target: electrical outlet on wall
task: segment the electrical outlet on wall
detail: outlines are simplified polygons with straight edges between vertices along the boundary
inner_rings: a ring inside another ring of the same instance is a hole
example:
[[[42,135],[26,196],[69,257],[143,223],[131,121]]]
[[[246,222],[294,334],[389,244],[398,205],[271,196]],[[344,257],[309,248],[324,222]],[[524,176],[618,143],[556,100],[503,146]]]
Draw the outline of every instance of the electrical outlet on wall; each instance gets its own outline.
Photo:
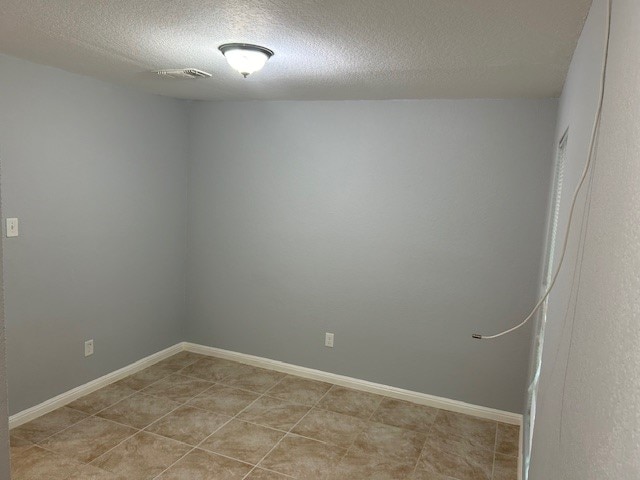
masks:
[[[85,357],[92,355],[93,355],[94,351],[94,341],[95,340],[92,339],[85,341],[85,345],[84,343],[85,349]]]
[[[334,333],[329,333],[328,331],[325,335],[325,346],[328,347],[333,348],[334,346]]]

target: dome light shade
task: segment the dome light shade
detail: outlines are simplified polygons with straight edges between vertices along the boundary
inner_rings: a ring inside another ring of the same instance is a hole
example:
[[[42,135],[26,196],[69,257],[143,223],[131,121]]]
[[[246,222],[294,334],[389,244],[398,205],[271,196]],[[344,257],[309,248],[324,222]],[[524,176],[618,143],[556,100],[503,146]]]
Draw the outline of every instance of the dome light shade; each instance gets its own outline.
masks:
[[[222,44],[219,49],[225,57],[230,66],[242,74],[245,78],[250,74],[262,69],[269,58],[273,56],[274,52],[262,46],[240,43]]]

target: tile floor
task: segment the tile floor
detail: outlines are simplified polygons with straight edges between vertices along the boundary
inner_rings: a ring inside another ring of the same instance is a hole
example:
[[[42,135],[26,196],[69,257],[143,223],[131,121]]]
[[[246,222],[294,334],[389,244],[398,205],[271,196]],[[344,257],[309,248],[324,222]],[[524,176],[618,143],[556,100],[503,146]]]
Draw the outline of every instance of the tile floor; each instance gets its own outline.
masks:
[[[201,479],[234,480],[339,479],[366,480],[517,480],[518,427],[458,414],[262,369],[226,360],[183,352],[11,431],[12,471],[14,480],[58,480],[69,479],[104,480],[127,479],[197,480]]]

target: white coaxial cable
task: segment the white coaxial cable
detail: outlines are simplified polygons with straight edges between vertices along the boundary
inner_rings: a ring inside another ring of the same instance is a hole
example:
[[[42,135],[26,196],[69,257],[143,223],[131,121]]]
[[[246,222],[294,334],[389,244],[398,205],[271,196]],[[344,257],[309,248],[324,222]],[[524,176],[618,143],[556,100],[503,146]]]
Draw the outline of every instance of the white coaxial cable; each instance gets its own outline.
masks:
[[[562,249],[557,268],[545,292],[525,319],[520,323],[511,328],[493,335],[472,334],[473,339],[494,339],[506,335],[519,329],[530,321],[543,303],[547,299],[555,284],[559,276],[565,257],[576,205],[580,191],[587,177],[595,155],[595,151],[594,147],[599,130],[603,107],[605,89],[607,65],[609,53],[609,48],[611,29],[611,16],[612,0],[607,0],[607,31],[604,52],[604,57],[600,85],[599,101],[591,134],[588,157],[583,171],[573,196],[569,213],[569,217]]]

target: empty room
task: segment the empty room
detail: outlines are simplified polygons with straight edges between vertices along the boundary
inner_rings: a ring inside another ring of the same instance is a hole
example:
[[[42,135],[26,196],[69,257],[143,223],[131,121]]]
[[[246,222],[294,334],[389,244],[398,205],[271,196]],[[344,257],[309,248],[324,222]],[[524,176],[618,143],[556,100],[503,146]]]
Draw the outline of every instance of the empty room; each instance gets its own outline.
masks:
[[[0,0],[0,480],[640,480],[640,9],[638,0],[235,0]]]

